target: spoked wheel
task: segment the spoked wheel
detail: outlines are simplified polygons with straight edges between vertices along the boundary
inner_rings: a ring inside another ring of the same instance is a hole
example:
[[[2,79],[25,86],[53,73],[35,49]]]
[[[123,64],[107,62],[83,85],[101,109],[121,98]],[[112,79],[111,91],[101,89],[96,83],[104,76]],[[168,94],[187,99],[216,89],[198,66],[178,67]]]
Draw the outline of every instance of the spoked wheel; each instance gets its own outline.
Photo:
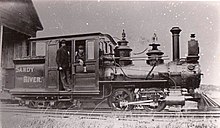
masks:
[[[134,107],[133,106],[126,104],[129,102],[133,101],[133,99],[134,99],[132,94],[129,90],[122,88],[123,89],[118,89],[114,90],[112,94],[108,99],[108,100],[110,107],[114,110],[130,110]]]
[[[166,102],[164,100],[166,95],[165,94],[162,90],[158,89],[146,89],[146,90],[141,92],[142,94],[143,97],[144,95],[144,99],[141,100],[151,100],[151,102],[150,102],[145,105],[143,105],[143,108],[147,111],[154,112],[158,112],[163,110],[166,106]]]

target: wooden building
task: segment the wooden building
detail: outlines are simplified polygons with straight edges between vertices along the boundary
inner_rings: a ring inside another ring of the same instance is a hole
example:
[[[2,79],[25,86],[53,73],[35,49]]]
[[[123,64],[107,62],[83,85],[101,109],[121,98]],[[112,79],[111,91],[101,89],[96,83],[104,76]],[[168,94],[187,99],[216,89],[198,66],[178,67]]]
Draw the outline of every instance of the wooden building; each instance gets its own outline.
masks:
[[[0,70],[0,76],[1,74],[0,81],[0,86],[4,88],[5,89],[9,89],[13,88],[14,84],[14,73],[15,71],[14,60],[17,59],[24,57],[28,57],[30,53],[30,45],[25,41],[31,37],[36,37],[36,32],[40,30],[43,30],[43,28],[36,11],[32,1],[30,0],[0,0],[0,65],[1,63]]]

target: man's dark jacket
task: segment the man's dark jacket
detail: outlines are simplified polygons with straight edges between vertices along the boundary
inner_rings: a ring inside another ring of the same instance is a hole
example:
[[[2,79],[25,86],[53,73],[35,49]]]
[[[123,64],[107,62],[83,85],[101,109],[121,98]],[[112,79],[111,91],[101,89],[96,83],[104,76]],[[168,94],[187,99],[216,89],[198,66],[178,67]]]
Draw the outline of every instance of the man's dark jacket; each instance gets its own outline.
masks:
[[[69,68],[70,56],[68,53],[67,47],[65,46],[63,46],[57,50],[56,61],[59,69],[59,67],[61,67],[65,70],[67,70]]]

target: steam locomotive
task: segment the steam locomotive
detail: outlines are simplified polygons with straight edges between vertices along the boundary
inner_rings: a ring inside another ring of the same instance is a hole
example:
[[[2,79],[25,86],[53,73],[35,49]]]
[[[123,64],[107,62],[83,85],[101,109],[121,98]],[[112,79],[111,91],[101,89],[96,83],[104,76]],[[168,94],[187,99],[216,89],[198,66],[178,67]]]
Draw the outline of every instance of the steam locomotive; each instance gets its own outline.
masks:
[[[199,103],[201,99],[194,90],[199,87],[202,73],[201,72],[199,62],[199,47],[198,42],[195,38],[195,34],[191,34],[191,38],[188,42],[188,56],[185,58],[180,58],[179,51],[179,35],[182,30],[178,27],[174,27],[169,31],[172,33],[173,55],[173,60],[167,63],[164,60],[165,57],[163,52],[157,48],[161,45],[157,42],[157,37],[153,36],[153,41],[148,45],[151,47],[144,56],[131,56],[132,49],[128,46],[128,42],[124,31],[123,31],[121,40],[117,42],[108,34],[94,33],[72,35],[36,38],[27,40],[31,47],[31,54],[27,57],[15,60],[15,88],[10,90],[10,93],[21,100],[26,105],[30,107],[38,107],[47,106],[56,107],[68,105],[78,105],[82,102],[94,102],[106,99],[110,107],[115,110],[130,110],[138,106],[143,108],[148,111],[161,111],[167,106],[177,105],[184,106],[186,100],[195,101]],[[56,58],[56,52],[60,46],[60,41],[65,39],[71,56],[70,59],[70,69],[67,81],[63,80],[64,76],[61,75],[57,69]],[[76,62],[75,58],[77,49],[80,44],[86,47],[84,47],[86,58],[85,62],[86,72],[82,69],[85,68]],[[145,66],[138,66],[133,64],[134,61],[145,61]],[[71,87],[71,91],[67,91],[63,90],[63,85],[67,85]]]

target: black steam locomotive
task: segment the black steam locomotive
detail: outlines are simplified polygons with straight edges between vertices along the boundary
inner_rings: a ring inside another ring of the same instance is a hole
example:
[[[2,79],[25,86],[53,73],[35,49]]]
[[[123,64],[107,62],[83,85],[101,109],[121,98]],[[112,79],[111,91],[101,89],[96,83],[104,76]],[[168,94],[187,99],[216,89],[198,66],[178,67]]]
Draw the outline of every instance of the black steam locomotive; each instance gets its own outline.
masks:
[[[46,106],[57,107],[62,104],[78,105],[81,102],[93,102],[102,100],[107,98],[109,106],[116,110],[129,110],[137,106],[141,107],[149,111],[161,111],[168,105],[184,105],[186,100],[200,102],[201,99],[194,90],[199,87],[201,78],[201,72],[199,62],[199,46],[194,34],[191,35],[191,38],[188,42],[188,56],[185,58],[179,58],[179,34],[182,30],[178,27],[173,27],[171,30],[173,42],[173,60],[165,64],[163,52],[157,48],[161,45],[157,42],[157,38],[155,35],[151,44],[148,45],[152,48],[147,51],[146,56],[131,56],[132,49],[128,46],[128,42],[125,38],[125,32],[122,33],[122,40],[116,42],[109,34],[95,33],[72,35],[49,37],[30,39],[29,41],[31,54],[27,57],[20,59],[14,60],[15,66],[15,88],[9,92],[16,97],[21,99],[22,102],[30,107],[37,107]],[[56,58],[56,52],[60,46],[60,41],[65,39],[67,41],[67,45],[71,56],[70,59],[70,70],[67,81],[65,81],[57,69]],[[84,71],[84,67],[77,63],[75,59],[77,49],[79,45],[83,45],[84,47],[86,59],[85,61],[86,71]],[[142,66],[133,65],[133,61],[144,61],[146,64]],[[71,87],[71,91],[67,91],[63,90],[63,85],[67,85]]]

